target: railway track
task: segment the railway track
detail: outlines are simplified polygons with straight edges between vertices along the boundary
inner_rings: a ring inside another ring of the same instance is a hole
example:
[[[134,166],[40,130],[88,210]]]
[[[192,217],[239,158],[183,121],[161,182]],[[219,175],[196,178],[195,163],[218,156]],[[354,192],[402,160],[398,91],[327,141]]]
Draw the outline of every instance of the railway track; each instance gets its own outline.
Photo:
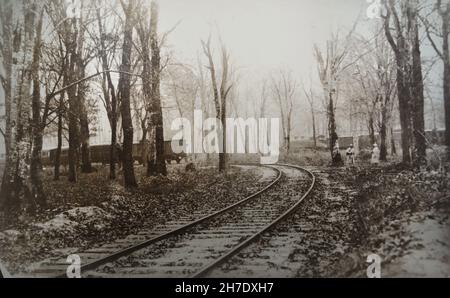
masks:
[[[309,194],[314,186],[315,178],[312,173],[300,167],[289,165],[274,165],[269,167],[276,171],[277,175],[267,186],[255,193],[230,206],[191,222],[181,220],[170,224],[158,230],[140,232],[101,248],[89,250],[79,254],[82,260],[87,263],[81,266],[82,277],[202,277],[207,275],[213,270],[231,258],[293,212]],[[289,176],[295,176],[305,183],[304,192],[299,196],[294,194],[280,198],[276,192],[275,185],[289,182]],[[47,262],[32,272],[34,276],[50,275],[58,272],[60,277],[65,277],[65,270],[68,265],[65,259],[60,259],[55,262]]]

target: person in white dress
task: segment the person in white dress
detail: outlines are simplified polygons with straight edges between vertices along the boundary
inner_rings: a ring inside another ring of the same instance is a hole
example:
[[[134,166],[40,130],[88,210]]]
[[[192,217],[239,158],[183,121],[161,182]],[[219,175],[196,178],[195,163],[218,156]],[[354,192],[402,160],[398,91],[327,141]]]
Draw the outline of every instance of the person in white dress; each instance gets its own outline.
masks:
[[[378,165],[379,163],[380,155],[380,151],[376,143],[373,146],[371,158],[371,164]]]

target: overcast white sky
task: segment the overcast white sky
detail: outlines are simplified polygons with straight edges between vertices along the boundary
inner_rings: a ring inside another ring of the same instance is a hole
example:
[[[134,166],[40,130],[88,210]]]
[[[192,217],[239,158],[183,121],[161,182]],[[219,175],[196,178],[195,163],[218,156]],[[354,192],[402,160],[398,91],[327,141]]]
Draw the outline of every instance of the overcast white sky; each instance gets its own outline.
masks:
[[[200,39],[207,39],[210,33],[215,37],[219,31],[222,39],[231,53],[234,64],[246,75],[260,74],[275,69],[288,67],[300,75],[308,76],[311,71],[315,71],[312,49],[314,43],[322,43],[329,37],[330,31],[340,28],[345,29],[351,28],[356,19],[361,15],[366,18],[365,12],[369,4],[364,0],[215,0],[160,0],[160,31],[166,31],[173,27],[176,23],[180,22],[176,29],[170,36],[168,42],[178,59],[195,65],[197,52],[201,52]]]

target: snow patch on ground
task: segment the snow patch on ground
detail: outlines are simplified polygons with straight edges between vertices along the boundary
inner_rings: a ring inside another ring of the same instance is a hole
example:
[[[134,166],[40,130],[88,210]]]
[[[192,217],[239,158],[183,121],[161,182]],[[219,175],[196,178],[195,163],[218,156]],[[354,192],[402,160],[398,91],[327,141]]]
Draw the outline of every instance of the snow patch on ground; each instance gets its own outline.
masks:
[[[386,265],[382,270],[384,276],[389,277],[450,277],[450,220],[447,216],[443,221],[436,218],[427,218],[423,221],[413,221],[407,225],[406,230],[408,234],[413,236],[414,240],[410,242],[407,254],[396,259],[391,263]]]
[[[42,223],[35,223],[33,226],[41,232],[46,233],[50,232],[61,233],[75,233],[77,228],[81,228],[91,226],[96,229],[101,229],[105,226],[105,222],[109,222],[113,217],[102,209],[98,207],[94,206],[89,206],[87,207],[80,207],[74,208],[64,212],[57,215],[52,219],[46,222]]]
[[[8,241],[15,242],[24,235],[20,231],[16,230],[13,230],[9,229],[11,230],[6,230],[2,232],[0,232],[0,241]]]
[[[57,230],[61,230],[74,231],[75,228],[79,225],[78,223],[67,218],[64,215],[60,214],[54,218],[44,223],[37,223],[33,225],[35,227],[39,229],[44,231]]]

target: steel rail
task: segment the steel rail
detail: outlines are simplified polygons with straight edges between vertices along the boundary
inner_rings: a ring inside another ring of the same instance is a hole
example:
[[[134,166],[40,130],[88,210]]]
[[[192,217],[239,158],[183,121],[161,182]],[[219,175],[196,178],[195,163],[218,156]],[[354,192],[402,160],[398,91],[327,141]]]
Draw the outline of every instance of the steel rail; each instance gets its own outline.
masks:
[[[302,197],[292,206],[286,211],[273,221],[257,232],[250,237],[245,240],[224,255],[223,255],[216,260],[205,266],[191,276],[193,278],[199,278],[203,277],[208,273],[218,267],[241,251],[253,242],[260,236],[265,232],[273,227],[281,221],[288,217],[303,201],[311,192],[314,187],[316,179],[314,174],[310,171],[303,168],[295,165],[283,164],[277,164],[275,165],[293,168],[306,172],[312,179],[311,185]]]

